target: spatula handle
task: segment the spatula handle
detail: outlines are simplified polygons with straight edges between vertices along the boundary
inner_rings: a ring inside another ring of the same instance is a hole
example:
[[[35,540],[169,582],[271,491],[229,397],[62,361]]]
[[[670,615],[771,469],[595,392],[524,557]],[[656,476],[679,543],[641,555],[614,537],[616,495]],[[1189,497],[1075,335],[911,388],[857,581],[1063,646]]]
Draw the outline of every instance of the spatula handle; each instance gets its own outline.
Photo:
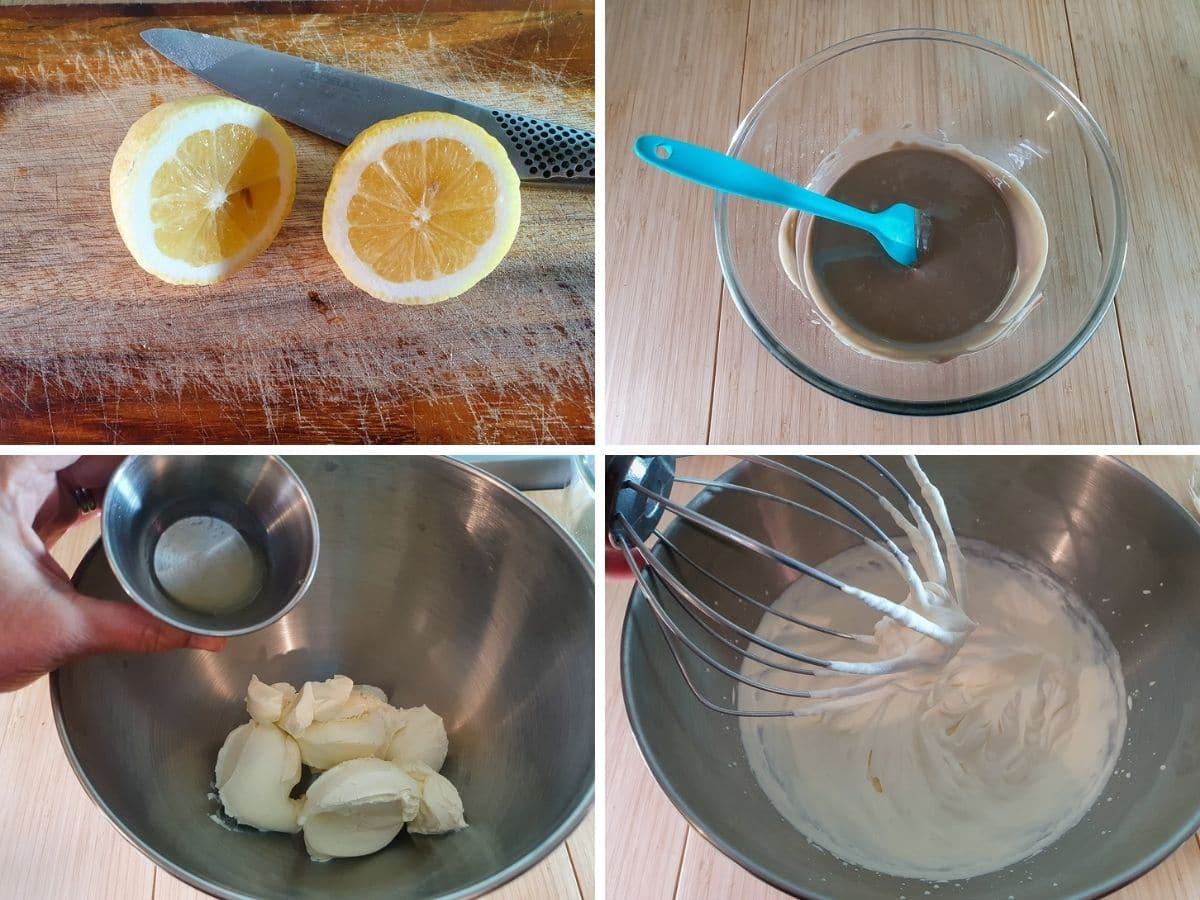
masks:
[[[634,141],[634,153],[643,161],[673,175],[714,190],[802,211],[854,227],[871,230],[874,215],[798,186],[732,157],[706,148],[659,136],[645,135]]]

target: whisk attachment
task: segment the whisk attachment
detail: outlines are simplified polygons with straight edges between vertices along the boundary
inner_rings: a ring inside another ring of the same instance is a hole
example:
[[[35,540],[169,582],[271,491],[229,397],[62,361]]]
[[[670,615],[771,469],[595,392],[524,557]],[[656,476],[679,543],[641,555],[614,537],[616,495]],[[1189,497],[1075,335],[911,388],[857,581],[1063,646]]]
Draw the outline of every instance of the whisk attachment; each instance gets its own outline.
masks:
[[[675,468],[676,458],[672,456],[614,456],[608,458],[606,469],[606,488],[607,518],[610,523],[619,515],[628,522],[633,531],[645,538],[651,534],[663,515],[664,509],[645,493],[668,493],[676,479]],[[633,486],[638,486],[641,490],[627,490]]]
[[[607,470],[609,539],[624,555],[686,683],[700,702],[713,711],[738,716],[793,716],[819,711],[821,704],[774,710],[741,710],[724,707],[701,692],[686,660],[690,656],[739,683],[780,697],[807,700],[839,700],[864,695],[885,683],[894,674],[928,663],[929,655],[907,653],[882,659],[856,662],[818,657],[767,640],[723,613],[700,593],[703,584],[798,626],[859,645],[878,646],[874,635],[855,634],[784,613],[719,579],[657,527],[664,513],[672,513],[679,527],[694,528],[832,588],[944,647],[947,655],[955,652],[974,625],[958,606],[949,588],[937,538],[921,505],[891,472],[871,457],[862,457],[913,518],[911,522],[879,489],[833,463],[805,456],[799,459],[822,477],[814,477],[783,461],[765,457],[744,457],[746,462],[772,470],[803,485],[847,515],[848,522],[794,499],[743,485],[676,476],[673,457],[613,457]],[[834,525],[868,544],[903,577],[910,595],[901,603],[846,583],[776,547],[669,498],[675,482],[744,495],[753,501],[775,504]],[[700,644],[663,605],[669,597],[713,640],[736,655],[804,679],[833,674],[879,676],[840,686],[790,688],[749,679]],[[846,497],[838,482],[866,493],[909,536],[929,581],[923,580],[910,559],[873,518]],[[910,463],[951,557],[955,588],[960,588],[959,552],[940,496],[912,458]],[[679,575],[685,571],[694,576],[686,582]]]

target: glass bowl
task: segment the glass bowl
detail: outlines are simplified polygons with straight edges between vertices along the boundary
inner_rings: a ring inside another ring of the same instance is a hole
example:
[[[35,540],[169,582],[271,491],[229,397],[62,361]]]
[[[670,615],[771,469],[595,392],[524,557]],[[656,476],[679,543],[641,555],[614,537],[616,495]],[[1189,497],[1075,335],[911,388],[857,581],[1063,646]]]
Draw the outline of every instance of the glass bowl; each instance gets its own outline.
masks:
[[[934,29],[901,29],[863,35],[827,48],[786,73],[757,101],[734,135],[728,154],[799,184],[809,184],[819,165],[846,141],[881,133],[915,133],[960,145],[1011,173],[1030,191],[1042,209],[1048,232],[1048,257],[1038,290],[1042,300],[1011,332],[985,348],[942,362],[896,362],[864,355],[840,341],[818,315],[813,299],[790,282],[779,260],[778,243],[782,209],[720,193],[714,209],[719,260],[732,297],[754,334],[778,360],[810,383],[842,399],[885,412],[916,415],[961,413],[1000,403],[1034,387],[1063,367],[1088,341],[1111,306],[1123,268],[1127,243],[1127,211],[1123,184],[1113,152],[1099,124],[1067,86],[1032,59],[981,37]]]

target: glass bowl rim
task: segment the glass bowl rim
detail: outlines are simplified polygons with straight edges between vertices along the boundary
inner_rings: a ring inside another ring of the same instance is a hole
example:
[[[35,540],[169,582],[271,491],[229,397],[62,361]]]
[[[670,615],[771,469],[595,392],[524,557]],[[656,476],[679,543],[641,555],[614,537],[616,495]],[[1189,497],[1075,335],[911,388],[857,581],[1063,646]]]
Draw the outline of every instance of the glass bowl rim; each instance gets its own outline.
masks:
[[[754,310],[736,276],[728,234],[728,196],[717,192],[714,204],[714,224],[719,263],[727,288],[740,314],[760,343],[783,365],[809,383],[835,397],[867,409],[899,415],[950,415],[980,410],[1014,398],[1047,380],[1077,355],[1099,327],[1112,305],[1123,273],[1128,248],[1126,191],[1116,156],[1103,129],[1081,100],[1064,82],[1032,58],[995,41],[965,32],[932,28],[897,28],[861,34],[831,45],[805,59],[779,77],[754,104],[738,126],[726,153],[737,158],[755,124],[785,82],[837,57],[868,46],[899,41],[930,41],[956,44],[992,54],[1013,63],[1065,104],[1100,152],[1112,191],[1115,214],[1113,248],[1091,311],[1075,334],[1050,358],[1025,375],[1000,386],[962,398],[930,401],[901,400],[877,396],[845,385],[803,363],[780,342]]]

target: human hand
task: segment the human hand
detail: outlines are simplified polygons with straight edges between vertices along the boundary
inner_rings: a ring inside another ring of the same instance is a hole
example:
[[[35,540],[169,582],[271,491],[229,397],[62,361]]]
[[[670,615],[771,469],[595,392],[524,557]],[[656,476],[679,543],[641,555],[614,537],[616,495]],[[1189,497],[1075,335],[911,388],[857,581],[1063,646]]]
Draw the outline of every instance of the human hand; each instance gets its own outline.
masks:
[[[99,503],[106,485],[122,457],[7,456],[0,460],[0,691],[15,690],[76,657],[105,652],[154,652],[183,648],[217,651],[224,647],[224,639],[193,635],[168,625],[133,603],[99,600],[76,593],[66,572],[51,557],[50,548],[81,515],[72,490],[76,487],[88,488]]]

